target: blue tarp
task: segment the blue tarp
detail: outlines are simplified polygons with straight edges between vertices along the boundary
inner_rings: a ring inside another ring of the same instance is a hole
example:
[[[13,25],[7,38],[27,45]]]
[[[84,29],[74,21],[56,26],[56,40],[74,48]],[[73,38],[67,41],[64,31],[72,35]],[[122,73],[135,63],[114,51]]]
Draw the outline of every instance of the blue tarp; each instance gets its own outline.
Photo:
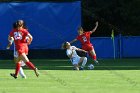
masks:
[[[114,58],[114,49],[112,39],[109,37],[101,37],[99,38],[91,38],[91,42],[93,45],[98,58]],[[118,46],[117,45],[118,45],[117,38],[115,38],[115,47],[116,45],[115,49],[117,51]],[[115,56],[118,57],[117,52],[116,53],[115,51]]]
[[[115,43],[115,58],[120,58],[135,57],[140,57],[140,36],[121,36],[123,37],[116,36],[114,41]],[[111,38],[109,37],[102,37],[98,38],[94,37],[96,38],[91,38],[91,41],[94,47],[98,58],[114,58],[114,51],[113,42]]]
[[[7,43],[8,43],[7,38],[10,31],[11,31],[13,22],[14,22],[19,19],[24,19],[27,24],[28,28],[34,39],[33,40],[32,44],[30,45],[30,49],[59,49],[61,48],[61,44],[65,41],[70,41],[76,37],[77,35],[77,29],[81,24],[81,4],[80,0],[75,2],[58,3],[48,2],[34,2],[14,3],[0,3],[0,12],[1,10],[0,17],[0,33],[1,31],[0,38],[0,50],[5,50]],[[140,57],[140,37],[121,37],[117,36],[116,38],[115,36],[115,56],[116,58],[123,57]],[[96,38],[91,38],[91,42],[93,45],[95,49],[98,58],[113,58],[114,54],[113,43],[110,37],[104,37],[98,38],[94,37]],[[81,47],[80,43],[75,43],[76,46]]]
[[[132,36],[134,37],[123,37],[122,40],[122,57],[140,57],[140,37],[136,37]]]
[[[77,1],[75,2],[58,3],[48,2],[35,2],[15,3],[0,3],[0,12],[1,10],[0,17],[0,32],[1,30],[0,39],[0,49],[5,49],[6,46],[8,42],[7,43],[7,38],[10,31],[11,31],[13,22],[14,22],[19,19],[21,19],[25,20],[26,23],[30,32],[33,36],[34,39],[31,45],[30,46],[31,49],[60,49],[61,45],[64,41],[68,41],[75,37],[77,33],[77,29],[81,24],[81,1]]]

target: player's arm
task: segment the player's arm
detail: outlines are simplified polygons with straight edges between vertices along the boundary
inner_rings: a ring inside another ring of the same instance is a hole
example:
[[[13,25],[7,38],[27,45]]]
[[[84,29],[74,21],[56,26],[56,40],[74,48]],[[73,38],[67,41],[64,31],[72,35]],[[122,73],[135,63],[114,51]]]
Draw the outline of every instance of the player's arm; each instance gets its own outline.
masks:
[[[9,42],[6,48],[6,49],[10,49],[11,46],[14,40],[14,38],[9,36],[8,35],[8,40]]]
[[[71,44],[77,41],[77,39],[75,39],[71,41],[70,44]]]
[[[88,52],[82,49],[78,48],[76,49],[79,51],[81,51],[86,53]]]
[[[28,41],[27,39],[28,43],[27,41],[28,45],[30,45],[33,39],[32,35],[30,34],[27,35],[28,39]]]
[[[67,54],[69,58],[72,58],[73,52],[73,51],[72,49],[72,53],[69,53]]]
[[[90,31],[91,33],[95,32],[98,26],[98,22],[97,20],[96,25],[92,31]]]

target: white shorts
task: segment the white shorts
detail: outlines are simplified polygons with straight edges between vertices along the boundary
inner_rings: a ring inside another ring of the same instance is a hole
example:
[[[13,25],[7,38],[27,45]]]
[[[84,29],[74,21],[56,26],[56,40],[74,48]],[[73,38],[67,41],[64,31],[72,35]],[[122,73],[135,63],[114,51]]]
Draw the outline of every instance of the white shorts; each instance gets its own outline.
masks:
[[[18,57],[18,52],[14,50],[14,57],[18,58],[16,57]]]
[[[21,66],[25,66],[26,64],[22,61],[20,61],[21,65]]]
[[[18,57],[18,53],[14,47],[14,55],[13,53],[14,57],[18,58],[16,57]],[[25,64],[22,60],[21,62],[20,60],[21,66],[25,66]]]
[[[78,64],[80,60],[81,57],[77,56],[78,57],[74,57],[70,59],[73,65],[76,64]]]

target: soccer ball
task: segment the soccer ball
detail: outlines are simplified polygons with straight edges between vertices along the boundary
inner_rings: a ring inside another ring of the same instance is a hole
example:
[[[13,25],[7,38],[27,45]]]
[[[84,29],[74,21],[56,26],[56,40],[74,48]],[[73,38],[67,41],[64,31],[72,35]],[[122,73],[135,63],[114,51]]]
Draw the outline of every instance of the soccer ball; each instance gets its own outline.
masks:
[[[91,70],[95,69],[94,68],[94,66],[95,65],[92,64],[88,65],[88,69]]]

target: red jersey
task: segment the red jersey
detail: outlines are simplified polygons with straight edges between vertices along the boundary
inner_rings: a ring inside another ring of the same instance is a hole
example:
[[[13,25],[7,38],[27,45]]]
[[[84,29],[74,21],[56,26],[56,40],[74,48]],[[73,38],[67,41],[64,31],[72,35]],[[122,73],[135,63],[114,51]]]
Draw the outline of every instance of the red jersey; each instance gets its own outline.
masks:
[[[18,47],[22,47],[20,46],[27,44],[26,40],[26,36],[30,33],[25,29],[18,30],[14,29],[10,32],[10,34],[9,35],[14,38],[14,40],[16,48]]]
[[[82,45],[83,47],[83,45],[92,44],[90,42],[90,38],[91,32],[85,32],[81,35],[77,36],[77,38],[76,39],[80,41]]]

